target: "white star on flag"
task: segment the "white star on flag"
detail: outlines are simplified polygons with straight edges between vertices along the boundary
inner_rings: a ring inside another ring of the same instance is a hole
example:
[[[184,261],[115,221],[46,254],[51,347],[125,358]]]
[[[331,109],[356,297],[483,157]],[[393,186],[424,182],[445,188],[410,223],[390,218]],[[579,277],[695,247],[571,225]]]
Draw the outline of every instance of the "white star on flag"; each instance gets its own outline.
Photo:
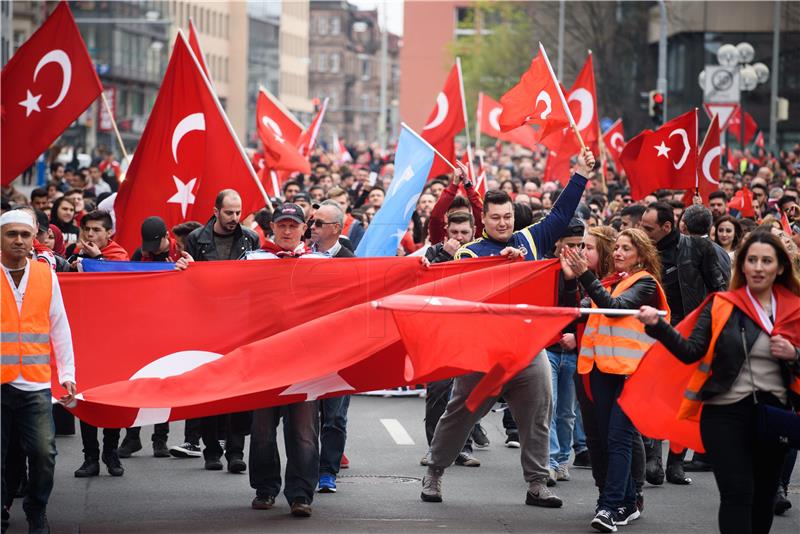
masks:
[[[195,196],[192,191],[198,178],[194,178],[185,184],[174,175],[173,179],[177,188],[177,192],[167,200],[167,203],[175,203],[181,205],[182,217],[186,219],[187,208],[189,204],[194,204],[195,200]]]
[[[33,111],[40,112],[39,101],[43,95],[39,95],[33,96],[29,89],[27,91],[27,96],[25,100],[19,102],[19,105],[26,108],[26,117],[30,116]]]
[[[668,159],[669,158],[668,153],[671,149],[670,147],[666,146],[666,145],[663,140],[660,145],[654,145],[654,147],[658,152],[657,157],[663,157]]]
[[[278,395],[283,396],[302,394],[306,394],[306,400],[311,401],[315,400],[324,395],[330,393],[348,391],[355,391],[353,387],[338,374],[338,372],[334,372],[324,376],[300,382],[292,385]]]

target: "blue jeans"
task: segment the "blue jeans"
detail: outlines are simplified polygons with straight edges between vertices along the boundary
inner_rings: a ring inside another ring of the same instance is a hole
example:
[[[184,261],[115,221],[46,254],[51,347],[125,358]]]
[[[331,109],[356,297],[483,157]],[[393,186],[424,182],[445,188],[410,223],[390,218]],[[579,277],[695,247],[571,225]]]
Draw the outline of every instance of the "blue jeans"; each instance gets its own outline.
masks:
[[[284,494],[290,504],[297,498],[304,497],[311,504],[319,475],[319,407],[316,401],[291,404],[286,406],[259,409],[253,412],[250,447],[250,483],[259,496],[277,496],[281,488],[281,467],[277,441],[277,426],[282,416],[283,420],[284,436],[287,459]]]
[[[337,397],[325,399],[320,401],[322,419],[320,437],[321,446],[320,451],[320,474],[326,473],[336,476],[340,469],[340,465],[345,446],[347,431],[347,414],[350,402],[350,396]]]
[[[26,496],[23,503],[23,510],[29,515],[45,511],[53,485],[56,450],[55,441],[55,427],[52,414],[51,389],[29,392],[23,391],[4,383],[1,387],[2,421],[2,505],[10,504],[9,493],[17,488],[6,488],[6,461],[8,453],[10,435],[15,434],[19,440],[29,463],[29,478]]]
[[[553,399],[553,414],[550,426],[550,467],[554,469],[568,463],[572,450],[573,436],[576,414],[576,398],[574,380],[577,362],[577,353],[558,353],[546,351],[551,367]]]

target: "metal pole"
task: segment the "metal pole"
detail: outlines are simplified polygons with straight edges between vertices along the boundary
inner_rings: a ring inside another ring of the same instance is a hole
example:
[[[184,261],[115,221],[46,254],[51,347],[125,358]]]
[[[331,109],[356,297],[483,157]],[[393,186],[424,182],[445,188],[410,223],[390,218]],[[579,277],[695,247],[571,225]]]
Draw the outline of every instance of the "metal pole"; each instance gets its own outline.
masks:
[[[384,3],[382,10],[381,46],[380,67],[380,81],[379,104],[380,107],[378,121],[378,141],[382,152],[386,151],[387,127],[387,74],[388,52],[388,37],[386,13],[388,9]]]
[[[658,68],[657,91],[663,95],[664,99],[663,106],[662,124],[667,123],[667,108],[668,104],[667,91],[667,80],[666,76],[667,66],[667,17],[665,4],[664,0],[658,0],[660,16],[660,28],[659,49]]]
[[[563,67],[564,59],[565,22],[565,0],[559,0],[558,41],[557,75],[560,79],[564,77]]]
[[[781,20],[780,13],[781,9],[780,0],[775,0],[773,7],[773,43],[771,76],[770,117],[769,144],[772,150],[777,150],[778,141],[777,136],[777,112],[778,94],[779,72],[780,32],[780,26]]]
[[[616,309],[594,308],[578,308],[578,311],[582,314],[600,314],[610,316],[631,316],[639,313],[639,309]],[[662,317],[667,315],[666,311],[659,310],[658,315]]]
[[[108,114],[115,134],[118,141],[120,145],[120,149],[125,160],[129,159],[128,153],[125,148],[115,119],[113,111],[110,106],[104,91],[101,91],[100,95],[101,95],[102,102]]]

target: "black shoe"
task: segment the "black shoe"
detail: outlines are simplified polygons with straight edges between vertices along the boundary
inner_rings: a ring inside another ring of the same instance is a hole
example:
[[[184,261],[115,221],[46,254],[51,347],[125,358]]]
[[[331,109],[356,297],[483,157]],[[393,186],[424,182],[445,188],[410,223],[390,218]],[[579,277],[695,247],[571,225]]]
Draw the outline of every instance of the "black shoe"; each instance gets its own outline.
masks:
[[[310,504],[307,499],[301,497],[294,500],[291,505],[291,515],[298,517],[302,517],[306,518],[312,516],[312,509]]]
[[[590,524],[591,527],[600,532],[608,533],[617,532],[616,520],[616,514],[610,510],[604,509],[600,509],[592,520]]]
[[[171,447],[169,451],[171,455],[177,458],[193,458],[202,456],[202,452],[199,446],[195,444],[188,442],[183,443],[183,444]]]
[[[520,448],[520,440],[518,432],[514,432],[509,434],[508,435],[506,441],[505,440],[506,447],[511,448]]]
[[[228,472],[236,474],[244,472],[246,470],[247,466],[245,462],[242,458],[238,457],[233,457],[235,458],[228,459],[228,464],[227,468]]]
[[[204,468],[207,470],[218,471],[223,469],[223,465],[219,457],[209,457],[205,459],[205,464]]]
[[[591,460],[590,455],[588,450],[585,450],[575,455],[573,462],[573,467],[578,468],[587,469],[591,469]]]
[[[106,464],[109,474],[116,477],[123,476],[124,472],[117,449],[113,449],[115,450],[105,451],[102,456],[102,461]]]
[[[712,470],[712,466],[709,462],[705,461],[704,457],[697,457],[700,455],[695,454],[690,462],[683,462],[683,470],[686,472],[708,472]]]
[[[476,424],[474,427],[471,435],[475,446],[478,448],[486,448],[490,445],[490,441],[486,432],[484,428],[480,424]]]
[[[157,458],[167,458],[171,456],[170,452],[166,445],[166,440],[153,440],[153,456]]]
[[[48,520],[45,512],[40,512],[27,515],[27,519],[29,526],[29,534],[49,534],[50,530]]]
[[[668,464],[666,470],[666,480],[670,483],[678,485],[688,485],[692,483],[692,478],[687,477],[683,469],[682,463],[677,463],[673,464]]]
[[[781,515],[792,507],[792,503],[788,499],[787,488],[782,485],[779,485],[778,490],[775,497],[774,504],[774,515]]]
[[[78,478],[84,478],[98,476],[99,474],[99,462],[98,458],[90,457],[86,456],[84,461],[80,468],[74,472],[74,476]]]
[[[140,438],[130,439],[130,440],[126,437],[122,442],[120,446],[117,450],[120,458],[128,458],[132,456],[132,454],[142,449],[142,444]]]
[[[663,484],[664,482],[665,475],[661,458],[656,457],[647,461],[646,464],[646,481],[651,484],[658,486]]]
[[[636,505],[629,505],[629,506],[620,508],[617,512],[615,520],[616,525],[624,526],[637,519],[641,516],[641,512]]]
[[[258,495],[258,493],[251,503],[251,508],[258,510],[268,510],[274,507],[275,503],[275,496],[271,495]]]

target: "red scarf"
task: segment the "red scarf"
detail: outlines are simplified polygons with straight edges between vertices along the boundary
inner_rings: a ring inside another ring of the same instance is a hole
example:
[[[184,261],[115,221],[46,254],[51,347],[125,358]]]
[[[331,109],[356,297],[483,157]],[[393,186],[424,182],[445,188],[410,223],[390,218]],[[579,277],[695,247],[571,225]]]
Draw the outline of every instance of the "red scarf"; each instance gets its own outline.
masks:
[[[271,253],[281,258],[290,257],[298,257],[312,252],[310,248],[306,244],[301,242],[295,250],[285,250],[272,241],[266,241],[262,248],[263,251]]]

